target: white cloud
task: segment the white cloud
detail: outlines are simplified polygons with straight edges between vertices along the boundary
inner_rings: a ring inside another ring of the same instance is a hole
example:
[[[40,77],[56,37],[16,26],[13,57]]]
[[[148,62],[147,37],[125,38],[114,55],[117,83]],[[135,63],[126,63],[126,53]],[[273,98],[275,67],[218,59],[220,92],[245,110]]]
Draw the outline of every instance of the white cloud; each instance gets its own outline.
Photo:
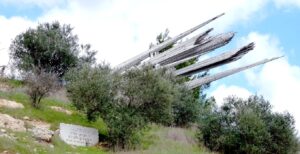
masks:
[[[244,88],[237,86],[233,85],[229,86],[224,85],[220,85],[213,91],[208,95],[213,96],[214,96],[218,105],[224,104],[223,103],[224,98],[228,97],[229,96],[236,96],[245,99],[252,95],[251,92]]]
[[[20,0],[22,1],[18,0],[1,0],[0,3],[7,5],[14,5],[19,7],[23,7],[23,8],[35,6],[43,8],[55,7],[56,6],[62,4],[66,2],[65,0]]]
[[[217,27],[215,31],[222,31],[238,21],[249,21],[251,16],[256,13],[265,5],[266,1],[256,0],[234,0],[225,2],[216,0],[207,1],[191,0],[186,1],[172,0],[160,1],[158,0],[148,1],[128,0],[130,1],[112,0],[105,0],[100,3],[96,3],[92,5],[88,2],[84,1],[69,1],[68,7],[63,9],[56,8],[49,11],[38,20],[41,21],[47,21],[58,20],[64,23],[69,23],[76,28],[74,30],[78,35],[82,42],[91,43],[94,48],[99,50],[98,59],[104,59],[115,65],[143,51],[148,49],[150,42],[154,41],[157,34],[166,28],[170,29],[172,35],[178,34],[222,12],[228,13],[218,21],[214,22],[211,26]]]
[[[274,107],[275,111],[287,111],[293,114],[296,120],[296,125],[299,131],[300,129],[300,113],[298,110],[300,106],[300,96],[297,94],[300,90],[300,67],[293,65],[288,62],[288,57],[270,63],[263,66],[261,70],[256,70],[254,69],[246,72],[246,76],[249,82],[257,89],[259,94],[262,94],[268,98]],[[275,39],[267,35],[256,34],[255,36],[249,35],[246,39],[256,39],[260,41],[257,45],[258,50],[253,53],[253,57],[255,57],[255,53],[266,52],[265,56],[269,55],[269,57],[275,55],[279,55],[284,53],[283,48],[279,46],[278,41],[271,41]]]
[[[35,25],[34,23],[27,19],[19,17],[5,18],[7,17],[0,16],[0,66],[3,65],[7,65],[7,64],[9,60],[9,54],[8,56],[9,51],[9,47],[11,42],[15,37],[15,36],[24,31],[29,27]]]
[[[66,0],[62,1],[54,0],[47,1],[31,0],[26,0],[19,3],[20,5],[30,4],[48,8],[44,10],[44,14],[39,17],[36,22],[49,22],[57,20],[62,23],[71,24],[74,28],[74,33],[78,34],[82,43],[90,43],[94,49],[99,51],[96,59],[108,61],[113,65],[118,64],[139,53],[148,49],[150,42],[153,42],[157,34],[167,28],[169,28],[172,36],[180,33],[222,12],[226,12],[225,16],[203,29],[210,27],[215,27],[216,32],[223,32],[235,23],[249,23],[255,15],[255,20],[265,17],[262,12],[264,7],[270,0],[233,0],[229,1],[209,0],[211,1],[189,0],[184,1],[178,0],[168,0],[162,1],[158,0],[148,1],[130,0],[126,1],[120,0],[106,0],[100,1],[92,0],[88,1],[74,0]],[[18,2],[14,0],[11,1],[5,0],[1,2],[14,4]],[[65,2],[64,8],[60,7],[55,7]],[[28,24],[20,24],[26,29]]]
[[[276,6],[280,8],[285,7],[296,7],[294,6],[299,7],[300,7],[300,0],[274,0]]]

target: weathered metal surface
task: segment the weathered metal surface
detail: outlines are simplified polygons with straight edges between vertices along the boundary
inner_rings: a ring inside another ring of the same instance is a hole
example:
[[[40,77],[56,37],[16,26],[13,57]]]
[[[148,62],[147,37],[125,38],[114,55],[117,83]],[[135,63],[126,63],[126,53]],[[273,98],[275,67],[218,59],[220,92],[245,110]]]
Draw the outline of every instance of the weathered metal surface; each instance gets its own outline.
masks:
[[[150,53],[157,52],[174,43],[179,40],[195,31],[200,28],[204,26],[218,18],[224,15],[224,13],[221,14],[210,19],[205,22],[202,23],[180,34],[175,37],[160,44],[130,59],[118,65],[115,69],[121,71],[123,71],[129,68],[138,64],[142,61],[149,57],[150,55]]]
[[[225,45],[233,38],[234,34],[235,33],[230,32],[229,33],[221,34],[214,37],[209,38],[203,41],[203,44],[198,44],[183,48],[182,48],[179,50],[172,51],[164,53],[155,57],[151,60],[150,61],[151,64],[157,64],[164,65],[172,63],[176,61],[184,59],[188,57],[198,55],[202,55],[214,50],[215,49]]]
[[[160,62],[169,58],[172,56],[176,55],[178,53],[185,52],[193,50],[200,45],[195,43],[198,40],[202,40],[208,36],[208,34],[213,30],[212,28],[205,31],[206,32],[201,33],[190,39],[183,42],[168,50],[164,52],[157,55],[149,60],[148,63],[154,65],[159,64]]]
[[[219,55],[205,60],[200,62],[183,68],[175,71],[174,74],[177,75],[191,75],[198,72],[205,71],[228,63],[233,62],[241,58],[251,50],[255,49],[254,48],[254,43],[251,43],[237,50],[229,52],[226,52]]]
[[[282,58],[280,57],[276,57],[269,59],[265,59],[252,64],[241,67],[236,68],[232,69],[219,73],[210,76],[204,77],[187,82],[185,84],[189,89],[193,89],[202,85],[205,84],[212,82],[231,75],[242,71],[259,65],[264,64],[277,59]]]
[[[163,66],[165,68],[171,68],[183,63],[195,58],[199,57],[199,55],[195,55],[195,56],[188,57],[184,59],[171,63]]]

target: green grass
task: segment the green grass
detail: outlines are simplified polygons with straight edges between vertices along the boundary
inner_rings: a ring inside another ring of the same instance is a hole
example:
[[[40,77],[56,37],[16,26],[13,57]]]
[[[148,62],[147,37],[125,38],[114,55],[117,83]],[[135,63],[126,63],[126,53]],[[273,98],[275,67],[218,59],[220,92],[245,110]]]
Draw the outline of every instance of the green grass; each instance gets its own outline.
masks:
[[[76,153],[85,154],[105,154],[108,152],[104,149],[99,147],[81,147],[71,146],[66,144],[62,141],[60,140],[58,136],[54,136],[51,144],[35,142],[35,139],[31,137],[31,133],[25,132],[27,133],[14,133],[17,138],[15,139],[11,139],[4,137],[0,137],[0,152],[3,151],[9,151],[10,153],[31,154],[68,154],[66,153],[72,154]],[[50,147],[52,143],[53,147]]]
[[[69,153],[71,154],[75,153],[82,154],[103,154],[107,153],[132,154],[196,154],[213,154],[202,146],[197,145],[196,142],[182,142],[168,137],[171,128],[156,125],[152,125],[142,133],[142,139],[140,145],[137,150],[113,152],[101,147],[78,147],[69,145],[60,140],[57,135],[54,136],[51,143],[53,147],[49,144],[37,142],[32,136],[30,132],[25,132],[21,133],[15,132],[8,132],[13,133],[16,139],[9,139],[5,137],[0,137],[0,152],[4,151],[8,151],[12,153],[29,154],[37,153],[40,154],[65,154]],[[88,122],[85,116],[74,108],[70,103],[66,103],[52,98],[46,98],[42,100],[40,109],[36,109],[32,107],[29,101],[29,97],[23,93],[15,92],[0,92],[0,98],[2,98],[15,101],[24,105],[25,109],[16,109],[0,108],[0,113],[4,113],[20,119],[26,116],[32,119],[43,121],[51,124],[51,129],[55,130],[59,128],[59,123],[67,123],[80,125],[89,127],[93,127],[99,130],[99,133],[105,136],[107,133],[107,127],[101,118],[94,122]],[[174,130],[193,141],[194,141],[195,131],[188,129],[181,129],[179,128]],[[58,106],[72,111],[73,115],[70,115],[52,110],[49,106]],[[20,82],[12,80],[8,81],[7,82],[14,87],[20,88],[23,84]]]
[[[175,128],[166,127],[162,126],[155,125],[151,125],[150,129],[145,132],[141,142],[141,147],[139,147],[143,150],[138,150],[126,152],[125,151],[115,152],[118,154],[213,154],[215,153],[211,152],[204,147],[203,146],[199,146],[195,140],[195,131],[191,129]],[[170,130],[174,130],[174,133],[179,135],[179,137],[185,137],[189,139],[191,141],[186,142],[185,140],[181,140],[179,139],[177,140],[171,137],[170,136]]]
[[[1,83],[5,84],[13,88],[18,88],[24,86],[24,82],[20,80],[13,79],[2,78],[0,79],[0,83]]]
[[[0,98],[2,98],[15,101],[24,105],[25,109],[16,109],[0,108],[0,113],[8,114],[16,118],[22,119],[25,115],[31,119],[33,119],[47,122],[47,123],[51,124],[51,129],[55,130],[59,128],[59,123],[68,123],[80,125],[89,127],[93,127],[99,130],[99,133],[103,135],[107,134],[107,129],[105,124],[101,118],[94,122],[88,122],[83,114],[76,111],[74,107],[69,104],[48,98],[42,100],[42,105],[40,109],[33,108],[29,102],[28,96],[22,93],[12,93],[0,92]],[[43,154],[63,154],[67,153],[74,154],[72,153],[89,154],[98,154],[107,153],[105,149],[97,147],[81,147],[71,146],[66,144],[60,140],[58,136],[54,136],[52,143],[54,146],[54,148],[50,147],[49,144],[36,142],[32,136],[30,132],[22,132],[24,133],[13,132],[14,136],[16,136],[15,140],[4,137],[0,137],[0,152],[5,150],[13,153],[30,154],[34,153]],[[59,106],[70,110],[74,113],[72,115],[68,115],[64,113],[58,112],[51,109],[50,110],[50,106]]]
[[[104,135],[107,134],[107,129],[105,124],[101,118],[94,122],[89,122],[87,121],[85,116],[82,114],[78,112],[69,104],[55,100],[54,100],[47,98],[41,101],[41,108],[37,109],[33,108],[30,103],[29,101],[29,97],[26,95],[22,93],[10,93],[0,92],[0,98],[3,98],[15,101],[23,104],[25,108],[23,109],[16,109],[0,108],[0,112],[3,113],[8,114],[16,118],[22,119],[24,116],[28,116],[31,119],[39,120],[47,122],[51,124],[51,130],[55,130],[59,128],[59,123],[70,123],[89,127],[93,127],[99,130],[99,133]],[[67,115],[67,114],[50,109],[50,106],[59,106],[70,110],[74,113],[71,115]]]

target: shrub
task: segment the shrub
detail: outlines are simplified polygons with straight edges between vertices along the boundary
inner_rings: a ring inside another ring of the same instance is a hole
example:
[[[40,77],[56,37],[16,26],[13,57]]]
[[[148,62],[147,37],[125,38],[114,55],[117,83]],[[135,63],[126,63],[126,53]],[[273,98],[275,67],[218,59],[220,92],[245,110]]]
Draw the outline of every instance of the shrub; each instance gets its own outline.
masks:
[[[223,153],[253,153],[257,154],[262,153],[294,153],[297,151],[298,141],[296,137],[293,117],[287,113],[280,114],[271,112],[271,105],[263,97],[251,96],[246,101],[238,98],[232,97],[227,98],[224,104],[219,108],[215,108],[204,114],[205,118],[202,118],[199,128],[199,134],[198,138],[203,141],[206,146],[212,150],[219,151]]]
[[[171,125],[173,121],[172,108],[172,103],[176,100],[175,93],[174,85],[169,78],[170,77],[165,70],[155,70],[150,67],[146,66],[141,69],[133,69],[126,72],[122,77],[122,82],[120,86],[120,91],[122,96],[121,101],[129,106],[135,107],[139,113],[149,121],[166,125]]]
[[[145,66],[139,69],[131,69],[122,74],[114,72],[106,65],[100,65],[96,67],[91,67],[90,65],[77,69],[73,69],[66,75],[68,94],[76,108],[84,112],[89,120],[94,120],[99,116],[104,120],[107,125],[109,130],[108,137],[111,147],[126,148],[132,148],[139,140],[139,131],[146,127],[149,122],[159,123],[165,125],[171,125],[173,124],[183,126],[196,121],[198,114],[198,103],[191,92],[181,86],[176,78],[166,70],[162,69],[155,70],[151,67]]]
[[[178,93],[177,96],[177,98],[173,104],[173,110],[174,122],[173,122],[175,126],[186,127],[187,127],[191,124],[197,122],[198,118],[199,120],[200,104],[200,100],[194,97],[194,92],[187,89],[183,86],[177,86],[176,89]]]
[[[58,80],[56,75],[51,73],[44,72],[43,70],[35,70],[37,71],[25,73],[24,76],[24,80],[26,84],[27,88],[26,87],[26,92],[30,97],[31,103],[33,107],[37,108],[41,107],[40,106],[41,99],[48,95],[51,92],[59,88]]]
[[[101,64],[96,67],[86,66],[80,69],[74,69],[67,73],[66,80],[67,78],[67,87],[68,94],[76,108],[84,112],[89,120],[94,120],[100,116],[105,122],[108,128],[108,134],[107,138],[110,146],[114,148],[128,148],[133,147],[137,142],[138,144],[138,139],[135,134],[146,126],[144,119],[144,117],[139,113],[135,107],[126,104],[126,102],[121,102],[120,97],[119,86],[121,79],[119,74],[112,72],[110,68],[106,65]]]
[[[68,97],[70,97],[74,106],[79,110],[83,111],[86,115],[88,120],[92,121],[96,119],[100,114],[100,113],[104,114],[111,106],[113,100],[116,93],[116,89],[113,89],[113,79],[111,73],[111,69],[106,65],[98,65],[97,67],[93,68],[87,65],[86,65],[80,69],[72,69],[67,73],[66,77],[67,83],[66,88],[68,93]]]
[[[137,108],[142,116],[143,116],[151,122],[157,123],[169,126],[169,125],[182,126],[187,126],[192,123],[197,121],[199,113],[199,102],[194,96],[193,91],[188,90],[182,83],[182,79],[176,77],[166,70],[164,69],[154,69],[148,66],[144,66],[139,69],[132,69],[123,74],[122,79],[121,85],[120,89],[122,97],[124,103]]]

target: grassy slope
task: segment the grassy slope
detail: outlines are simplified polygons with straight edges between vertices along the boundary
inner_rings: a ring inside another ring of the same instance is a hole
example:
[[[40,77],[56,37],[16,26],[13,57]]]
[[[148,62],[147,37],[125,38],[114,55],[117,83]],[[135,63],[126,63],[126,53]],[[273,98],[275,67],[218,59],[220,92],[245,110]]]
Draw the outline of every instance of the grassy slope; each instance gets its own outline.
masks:
[[[100,119],[95,122],[89,123],[82,114],[78,112],[69,104],[49,98],[43,100],[41,109],[35,109],[30,106],[29,99],[25,94],[13,92],[8,93],[4,92],[0,92],[0,98],[3,98],[16,101],[23,104],[26,108],[22,109],[12,109],[0,108],[0,113],[8,114],[16,118],[22,119],[25,115],[30,118],[47,122],[51,124],[51,129],[54,130],[58,129],[60,123],[70,123],[97,128],[100,134],[107,134],[107,129],[104,122]],[[138,150],[126,152],[115,152],[118,153],[133,153],[138,154],[142,153],[149,154],[182,154],[205,153],[209,153],[204,147],[200,148],[194,141],[194,131],[186,129],[174,128],[170,128],[153,125],[144,134],[141,144],[141,148],[146,150]],[[0,137],[0,152],[7,150],[13,153],[29,154],[36,153],[42,154],[45,153],[61,154],[68,153],[93,154],[112,153],[100,147],[77,147],[68,145],[61,141],[57,135],[52,141],[53,148],[48,144],[36,142],[29,132],[23,133],[9,132],[17,136],[14,140],[3,137]],[[53,105],[63,107],[76,113],[72,115],[67,115],[63,113],[52,110],[48,107]],[[16,83],[11,81],[10,82],[18,87],[21,86],[19,82]],[[179,136],[175,135],[173,134],[179,134]]]
[[[152,125],[148,131],[146,132],[142,141],[142,145],[145,150],[140,150],[125,152],[120,152],[117,154],[213,154],[212,152],[208,151],[205,147],[201,146],[198,145],[195,139],[195,130],[192,129],[174,128]]]
[[[69,123],[81,125],[91,127],[97,128],[100,134],[106,134],[107,132],[105,124],[101,119],[95,122],[89,123],[82,114],[76,112],[73,107],[65,103],[50,99],[43,100],[41,109],[35,109],[30,106],[29,102],[29,98],[25,94],[19,93],[8,93],[0,92],[0,98],[3,98],[16,101],[23,104],[26,107],[23,109],[14,109],[0,108],[0,113],[8,114],[16,118],[22,119],[24,116],[28,116],[31,119],[39,120],[47,122],[51,124],[51,129],[54,130],[58,129],[60,123]],[[106,153],[103,148],[91,147],[76,147],[70,146],[64,143],[56,136],[54,138],[52,142],[54,148],[50,147],[50,145],[36,142],[29,132],[21,133],[12,132],[17,138],[14,140],[2,137],[0,137],[0,152],[6,150],[14,153],[18,152],[22,154],[43,153],[51,153],[55,154],[72,153],[81,153],[85,154],[102,153]],[[67,109],[73,110],[76,114],[69,115],[59,112],[53,110],[48,107],[54,105],[63,107]]]

